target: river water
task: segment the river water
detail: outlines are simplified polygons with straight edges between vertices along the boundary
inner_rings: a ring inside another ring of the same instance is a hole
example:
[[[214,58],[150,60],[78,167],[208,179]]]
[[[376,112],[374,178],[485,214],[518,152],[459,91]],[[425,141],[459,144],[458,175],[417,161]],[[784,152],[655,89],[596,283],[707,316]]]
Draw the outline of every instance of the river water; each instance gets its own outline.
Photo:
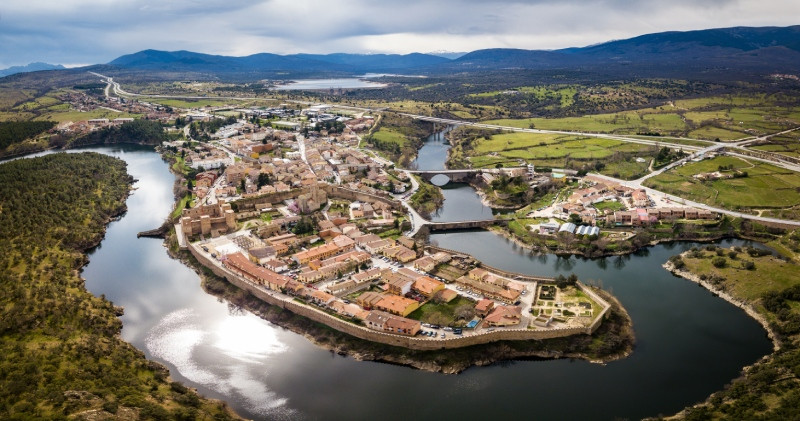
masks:
[[[443,222],[469,220],[491,219],[493,214],[491,208],[484,206],[475,190],[467,183],[448,183],[441,187],[445,202],[443,207],[431,214],[431,222]],[[426,139],[415,160],[410,164],[410,168],[421,170],[444,170],[450,145],[444,135],[454,127],[450,126],[441,131],[434,133]],[[438,175],[434,177],[442,177]]]
[[[199,277],[183,264],[168,257],[160,240],[135,237],[137,232],[158,226],[171,209],[173,178],[166,165],[154,151],[131,147],[105,147],[90,149],[124,159],[137,182],[128,203],[128,212],[121,220],[111,223],[102,244],[90,254],[90,262],[83,271],[89,290],[125,307],[122,336],[148,356],[167,365],[173,378],[196,388],[208,396],[223,399],[243,416],[258,419],[474,419],[479,418],[584,420],[644,417],[671,413],[701,400],[738,375],[741,368],[770,352],[771,346],[760,326],[742,311],[689,282],[672,276],[659,266],[670,256],[693,245],[689,243],[655,246],[644,253],[627,257],[596,260],[531,256],[503,238],[487,231],[467,231],[432,235],[432,241],[444,247],[466,251],[492,265],[522,272],[547,275],[575,272],[584,280],[596,280],[620,299],[633,318],[638,343],[631,357],[604,366],[571,360],[508,362],[470,369],[459,375],[443,375],[380,363],[361,362],[320,349],[301,336],[275,326],[202,291]],[[448,208],[455,202],[444,202],[448,215],[461,215]],[[424,147],[419,156],[427,157]]]

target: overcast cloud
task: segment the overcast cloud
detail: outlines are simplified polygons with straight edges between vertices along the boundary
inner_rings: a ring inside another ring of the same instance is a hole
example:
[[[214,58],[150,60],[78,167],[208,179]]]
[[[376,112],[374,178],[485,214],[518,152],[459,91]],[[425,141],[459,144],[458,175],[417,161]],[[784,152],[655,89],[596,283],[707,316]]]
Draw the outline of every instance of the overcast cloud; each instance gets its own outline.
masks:
[[[505,47],[532,49],[552,49],[587,45],[654,32],[737,26],[783,26],[800,24],[800,3],[796,0],[540,0],[524,1],[502,0],[414,0],[392,1],[368,0],[1,0],[0,5],[0,68],[38,61],[68,65],[106,63],[121,55],[146,49],[185,50],[214,54],[241,56],[261,52],[271,52],[280,54],[348,52],[353,53],[398,53],[443,51],[471,51],[484,48]]]

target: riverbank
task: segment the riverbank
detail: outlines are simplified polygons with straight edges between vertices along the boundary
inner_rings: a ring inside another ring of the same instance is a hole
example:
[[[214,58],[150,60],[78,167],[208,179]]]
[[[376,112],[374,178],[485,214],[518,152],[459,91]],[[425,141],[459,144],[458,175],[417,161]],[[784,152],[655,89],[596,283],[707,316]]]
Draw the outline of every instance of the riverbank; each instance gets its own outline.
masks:
[[[717,296],[735,306],[744,310],[746,314],[762,325],[773,344],[773,350],[778,351],[781,347],[781,342],[773,328],[765,316],[757,311],[750,302],[740,298],[738,298],[705,280],[701,279],[699,275],[695,274],[688,270],[676,268],[672,261],[668,261],[661,266],[674,275],[681,277],[697,284],[708,290]],[[688,252],[684,252],[679,256],[685,257]]]
[[[172,381],[163,365],[146,359],[144,353],[120,337],[122,309],[101,295],[96,297],[89,291],[81,274],[89,261],[88,254],[96,251],[105,238],[109,223],[126,213],[133,178],[127,174],[127,164],[119,159],[92,152],[76,154],[54,154],[0,164],[0,201],[4,206],[0,219],[4,252],[0,254],[4,283],[15,287],[0,290],[3,339],[0,343],[2,354],[0,385],[0,419],[47,419],[63,417],[94,419],[147,417],[162,418],[234,419],[223,403],[205,399],[192,390]]]
[[[596,363],[605,363],[627,357],[632,352],[635,340],[630,316],[615,298],[604,291],[594,288],[595,292],[612,305],[607,317],[593,335],[575,335],[567,337],[543,340],[502,341],[454,349],[430,351],[421,351],[382,344],[353,337],[320,323],[267,303],[221,278],[200,263],[188,252],[179,250],[173,232],[165,242],[170,255],[193,269],[201,276],[203,290],[225,300],[281,327],[301,335],[316,345],[339,355],[348,356],[360,361],[375,361],[410,367],[426,371],[448,374],[459,373],[473,366],[483,366],[506,360],[533,359],[557,359],[561,358],[582,359]]]
[[[735,413],[738,419],[796,419],[799,413],[796,398],[800,393],[800,380],[795,376],[797,362],[800,358],[798,339],[800,332],[797,323],[800,317],[793,305],[800,290],[800,268],[790,260],[776,258],[770,253],[763,254],[753,250],[709,248],[693,249],[672,257],[662,266],[675,275],[700,285],[722,299],[742,309],[765,329],[773,344],[773,352],[753,364],[742,368],[742,376],[736,379],[726,388],[714,393],[703,402],[687,408],[673,416],[669,419],[710,419]],[[746,250],[748,255],[736,256]]]
[[[658,238],[652,238],[654,234],[664,234],[643,231],[624,241],[633,240],[637,243],[631,243],[632,247],[621,249],[591,249],[587,252],[584,248],[561,248],[561,241],[558,248],[554,248],[527,243],[508,228],[503,226],[493,226],[488,229],[512,242],[524,249],[540,253],[549,253],[559,255],[573,255],[588,258],[598,258],[630,255],[648,247],[679,241],[703,243],[711,243],[726,239],[739,239],[766,243],[775,239],[775,236],[763,237],[745,234],[736,230],[722,232],[712,235],[701,235],[691,236],[684,232],[679,235],[666,236],[662,235]],[[637,235],[646,234],[649,238],[637,239]],[[558,236],[552,238],[558,241]]]

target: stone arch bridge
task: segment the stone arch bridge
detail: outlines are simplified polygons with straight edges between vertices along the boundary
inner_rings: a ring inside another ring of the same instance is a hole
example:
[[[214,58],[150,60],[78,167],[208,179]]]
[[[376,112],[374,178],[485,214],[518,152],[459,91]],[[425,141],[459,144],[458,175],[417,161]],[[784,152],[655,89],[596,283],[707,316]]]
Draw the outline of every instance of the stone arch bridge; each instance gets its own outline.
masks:
[[[433,178],[438,175],[443,175],[447,177],[449,182],[467,182],[470,178],[483,173],[498,174],[505,172],[510,172],[517,169],[516,167],[514,168],[492,169],[453,169],[431,170],[419,170],[403,169],[403,171],[412,174],[416,174],[426,181],[430,183]],[[526,169],[525,167],[520,167],[518,168]]]
[[[431,232],[457,230],[464,229],[487,228],[494,225],[498,225],[507,226],[510,219],[499,218],[495,219],[477,220],[444,222],[433,222],[425,220],[421,221],[415,221],[418,223],[410,233],[411,236],[422,235],[426,235]]]

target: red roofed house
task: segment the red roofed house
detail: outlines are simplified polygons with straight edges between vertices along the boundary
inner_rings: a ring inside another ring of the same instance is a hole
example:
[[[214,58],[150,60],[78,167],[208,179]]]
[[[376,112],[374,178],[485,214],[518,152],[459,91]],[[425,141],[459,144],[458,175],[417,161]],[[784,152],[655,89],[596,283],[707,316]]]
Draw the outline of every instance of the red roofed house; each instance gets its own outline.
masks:
[[[498,306],[484,319],[484,323],[488,326],[492,327],[495,326],[511,326],[519,324],[521,320],[521,308],[518,306]]]

